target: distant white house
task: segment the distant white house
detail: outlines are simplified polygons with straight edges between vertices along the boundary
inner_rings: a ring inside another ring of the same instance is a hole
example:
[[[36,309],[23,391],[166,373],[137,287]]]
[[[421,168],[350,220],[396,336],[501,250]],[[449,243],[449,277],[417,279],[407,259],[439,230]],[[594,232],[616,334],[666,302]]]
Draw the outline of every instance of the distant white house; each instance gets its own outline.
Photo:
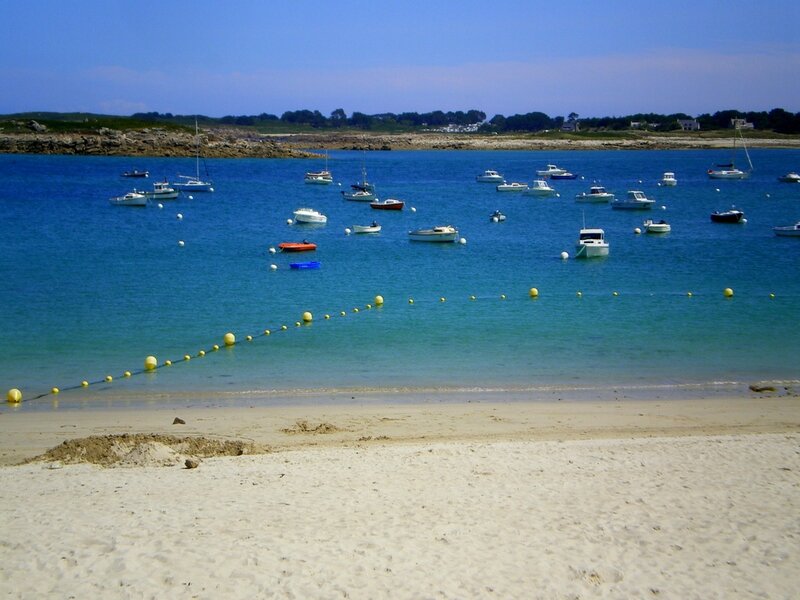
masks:
[[[731,126],[737,129],[754,129],[754,124],[751,122],[747,122],[746,119],[731,119]]]
[[[678,119],[678,123],[682,130],[687,131],[693,131],[700,130],[700,125],[697,119]]]
[[[579,122],[576,120],[569,121],[565,121],[561,127],[561,131],[570,132],[576,132],[580,131],[579,126]]]

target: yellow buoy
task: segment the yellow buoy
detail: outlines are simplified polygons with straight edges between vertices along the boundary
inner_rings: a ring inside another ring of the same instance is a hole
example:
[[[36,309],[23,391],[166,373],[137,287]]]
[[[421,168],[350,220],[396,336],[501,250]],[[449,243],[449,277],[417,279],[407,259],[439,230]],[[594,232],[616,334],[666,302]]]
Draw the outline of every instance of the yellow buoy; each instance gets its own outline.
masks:
[[[414,304],[414,302],[413,298],[409,298],[408,303],[410,304]]]
[[[471,295],[470,298],[471,302],[472,301],[476,300],[476,296],[475,295]]]
[[[267,336],[271,334],[271,331],[269,329],[265,329],[264,331],[264,335]]]
[[[295,326],[298,327],[302,326],[300,321],[296,321],[298,322],[295,322]]]
[[[236,343],[236,339],[234,334],[229,332],[224,335],[224,336],[223,340],[225,345],[228,346],[232,346]]]
[[[614,291],[613,294],[614,297],[619,296],[619,293],[616,291]]]
[[[198,353],[199,358],[200,357],[204,357],[206,353],[205,352],[204,350],[200,350]]]
[[[445,302],[446,300],[446,298],[444,297],[440,297],[440,302]]]
[[[214,351],[218,351],[220,347],[216,344],[215,343],[212,347],[213,352]]]
[[[58,394],[60,391],[58,387],[54,387],[51,389],[51,393],[54,394]]]
[[[144,365],[145,370],[154,370],[157,366],[158,362],[155,356],[147,356],[145,360]]]
[[[106,383],[107,382],[111,382],[113,381],[113,377],[111,375],[107,375],[105,378]]]
[[[359,311],[359,310],[357,307],[353,309],[354,314],[355,313],[358,313]]]
[[[539,293],[538,289],[534,287],[531,287],[529,291],[529,296],[533,298],[534,298],[538,297]]]
[[[325,314],[323,318],[327,320],[331,318],[330,315],[331,314]]]
[[[189,361],[191,360],[191,356],[187,354],[183,356],[184,361]]]
[[[172,365],[172,361],[170,360],[166,360],[164,364],[164,365],[168,367]]]
[[[307,311],[302,314],[302,319],[303,321],[308,323],[313,321],[313,316],[311,312]]]
[[[22,402],[22,394],[20,390],[16,388],[11,388],[7,393],[7,402],[14,404]]]
[[[581,298],[582,296],[582,292],[580,291],[578,291],[576,295],[577,295],[577,297]]]
[[[345,311],[341,311],[340,314],[340,316],[344,317],[345,315],[346,317],[346,313]]]
[[[384,298],[380,295],[376,295],[374,299],[374,303],[376,306],[380,306],[384,304]]]
[[[769,296],[772,300],[773,299],[775,298],[775,294],[774,293],[770,293]]]
[[[725,288],[723,291],[723,295],[727,298],[733,297],[734,293],[732,289],[733,288]]]
[[[506,299],[506,295],[505,294],[501,294],[500,297],[501,300],[505,300]]]
[[[81,382],[81,386],[83,387],[87,387],[89,386],[89,382],[85,380]]]
[[[370,304],[366,304],[365,308],[367,309],[371,309],[372,307],[372,305]]]
[[[692,297],[693,295],[694,294],[690,291],[688,292],[687,293],[687,297]]]
[[[281,330],[285,331],[289,328],[285,325],[281,325]]]

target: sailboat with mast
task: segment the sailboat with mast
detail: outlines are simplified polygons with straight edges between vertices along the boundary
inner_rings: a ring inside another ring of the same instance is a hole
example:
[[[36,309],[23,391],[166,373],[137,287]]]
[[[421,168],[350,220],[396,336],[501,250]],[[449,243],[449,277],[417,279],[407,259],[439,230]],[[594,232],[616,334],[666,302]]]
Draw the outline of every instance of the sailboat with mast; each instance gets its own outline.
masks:
[[[325,170],[314,172],[305,172],[304,181],[307,184],[315,184],[328,185],[333,183],[333,178],[331,173],[328,169],[328,154],[326,150],[325,155]]]
[[[753,166],[749,156],[745,142],[741,132],[741,126],[736,122],[734,126],[733,147],[733,156],[731,162],[726,164],[717,164],[706,172],[711,179],[733,179],[738,180],[748,178],[753,170]],[[744,171],[736,167],[733,158],[736,154],[737,132],[749,165],[749,170]]]
[[[199,172],[200,152],[199,146],[200,142],[197,119],[195,119],[196,163],[196,172],[195,176],[189,176],[179,175],[178,177],[181,181],[173,183],[173,188],[184,191],[214,192],[213,182],[201,180]]]

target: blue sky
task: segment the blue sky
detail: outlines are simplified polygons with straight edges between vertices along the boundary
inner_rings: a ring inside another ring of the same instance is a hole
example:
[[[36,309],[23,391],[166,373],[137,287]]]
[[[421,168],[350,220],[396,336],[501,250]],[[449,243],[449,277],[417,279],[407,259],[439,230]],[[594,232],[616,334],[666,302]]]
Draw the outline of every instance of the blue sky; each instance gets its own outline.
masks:
[[[491,116],[541,111],[550,115],[613,116],[642,112],[699,114],[723,109],[800,111],[800,4],[797,0],[727,1],[539,1],[505,0],[485,1],[231,0],[227,2],[204,0],[0,0],[0,114],[27,111],[77,111],[124,115],[152,111],[215,116],[273,113],[302,109],[367,113],[479,109]]]

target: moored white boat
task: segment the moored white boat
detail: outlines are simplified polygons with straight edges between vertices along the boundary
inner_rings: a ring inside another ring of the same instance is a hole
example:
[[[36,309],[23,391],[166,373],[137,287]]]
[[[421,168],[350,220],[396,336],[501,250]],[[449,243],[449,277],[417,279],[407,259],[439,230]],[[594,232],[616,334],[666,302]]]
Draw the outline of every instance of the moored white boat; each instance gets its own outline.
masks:
[[[487,170],[482,174],[477,176],[476,179],[477,182],[488,183],[500,183],[504,182],[504,177],[498,172],[494,170]]]
[[[541,177],[549,177],[553,175],[563,175],[567,173],[567,170],[559,167],[553,164],[548,164],[544,169],[536,171],[537,175]]]
[[[145,195],[134,190],[134,191],[126,193],[124,196],[113,197],[109,199],[111,204],[121,206],[127,206],[144,207],[147,203],[147,198]]]
[[[525,192],[528,188],[527,184],[516,182],[512,182],[510,183],[503,183],[496,186],[496,190],[499,192]]]
[[[332,175],[329,171],[325,170],[324,171],[314,172],[307,172],[304,177],[304,182],[307,184],[311,184],[328,185],[334,182],[333,181]]]
[[[794,172],[790,172],[785,175],[778,177],[778,181],[786,183],[800,183],[800,174]]]
[[[576,258],[586,258],[603,257],[609,255],[609,244],[605,241],[603,229],[593,228],[584,228],[580,230],[579,239],[576,245]]]
[[[782,226],[773,228],[774,233],[778,236],[789,237],[800,237],[800,222],[790,226]]]
[[[632,190],[627,192],[625,199],[615,199],[610,206],[614,209],[641,210],[649,210],[655,202],[655,200],[648,198],[642,191]]]
[[[549,185],[547,181],[543,179],[538,179],[529,184],[527,189],[523,191],[523,195],[544,197],[556,195],[556,191],[553,187]]]
[[[744,171],[736,167],[733,158],[730,163],[716,165],[707,171],[708,176],[713,179],[722,179],[739,180],[748,178],[753,170],[753,166],[749,156],[745,142],[741,132],[741,127],[734,127],[733,142],[733,151],[734,157],[736,152],[736,133],[738,132],[750,169],[748,171]]]
[[[584,192],[577,194],[575,198],[576,202],[591,203],[604,203],[609,202],[615,199],[614,194],[609,192],[602,186],[591,186],[588,193]]]
[[[677,180],[673,172],[665,172],[662,177],[660,181],[660,185],[664,186],[668,186],[668,187],[677,185]]]
[[[154,182],[153,187],[154,187],[153,191],[143,192],[147,198],[157,200],[169,200],[176,199],[179,195],[179,191],[174,188],[173,189],[168,182],[165,181],[161,182]]]
[[[381,225],[374,221],[371,225],[353,225],[353,232],[357,234],[364,234],[379,233],[382,229]]]
[[[200,156],[199,145],[200,141],[197,120],[195,124],[196,128],[195,138],[196,140],[196,172],[194,176],[187,176],[179,175],[178,178],[183,180],[172,184],[175,189],[190,192],[213,192],[213,182],[209,181],[205,181],[200,178],[199,171],[199,160]]]
[[[296,223],[301,223],[322,224],[327,222],[327,216],[316,210],[311,208],[299,208],[293,212],[294,218]]]
[[[643,227],[646,233],[667,233],[671,231],[671,227],[666,221],[662,220],[658,222],[653,221],[652,219],[644,220]]]
[[[409,231],[409,238],[411,241],[432,242],[453,242],[457,241],[459,232],[456,228],[450,225],[444,226],[436,226],[431,228]]]
[[[361,202],[371,202],[377,199],[374,191],[362,189],[351,191],[343,191],[341,192],[345,200]]]

